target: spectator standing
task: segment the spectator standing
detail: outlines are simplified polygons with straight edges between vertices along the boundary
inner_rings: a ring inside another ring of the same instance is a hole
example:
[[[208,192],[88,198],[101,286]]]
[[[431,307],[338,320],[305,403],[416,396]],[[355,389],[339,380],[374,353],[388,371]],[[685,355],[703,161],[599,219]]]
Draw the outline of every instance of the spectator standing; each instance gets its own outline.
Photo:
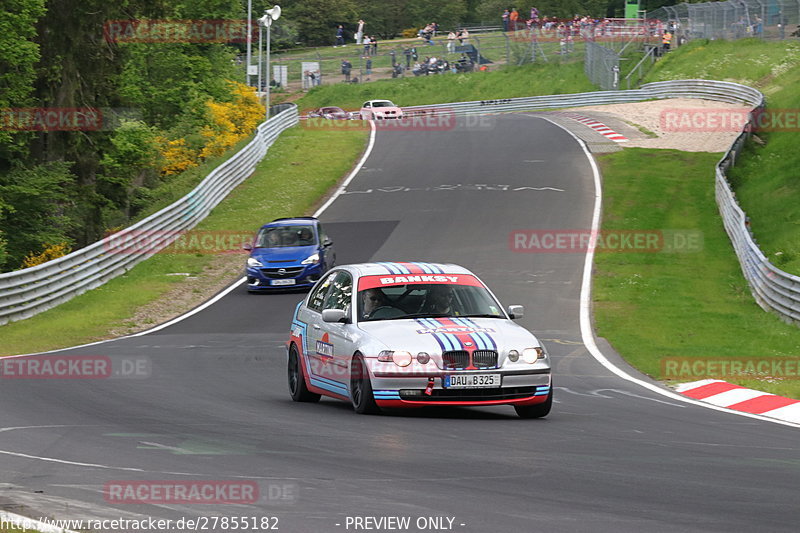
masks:
[[[352,64],[346,59],[343,59],[341,65],[341,71],[344,77],[344,82],[350,82],[350,76],[352,68]]]
[[[339,25],[336,32],[336,43],[333,47],[345,46],[344,39],[344,30],[342,25]]]
[[[367,57],[365,63],[365,73],[367,77],[365,81],[369,81],[370,79],[371,74],[372,70],[372,59],[369,57]]]
[[[369,55],[371,50],[371,44],[370,37],[368,36],[364,36],[362,41],[363,45],[363,50],[364,55]]]
[[[371,55],[377,55],[378,46],[378,42],[376,37],[377,36],[373,35],[370,40],[371,46]]]
[[[363,34],[363,30],[365,25],[365,21],[361,19],[359,19],[358,24],[356,36],[355,35],[356,40],[356,44],[362,44]]]
[[[455,51],[455,44],[456,36],[455,32],[451,31],[448,33],[447,40],[447,49],[448,53],[454,53]]]
[[[514,32],[517,28],[517,22],[519,18],[519,14],[516,8],[514,7],[511,12],[509,16],[509,22],[510,20],[509,27],[510,31]]]
[[[508,9],[505,9],[501,17],[502,17],[503,29],[504,33],[509,31],[509,19],[510,13]]]

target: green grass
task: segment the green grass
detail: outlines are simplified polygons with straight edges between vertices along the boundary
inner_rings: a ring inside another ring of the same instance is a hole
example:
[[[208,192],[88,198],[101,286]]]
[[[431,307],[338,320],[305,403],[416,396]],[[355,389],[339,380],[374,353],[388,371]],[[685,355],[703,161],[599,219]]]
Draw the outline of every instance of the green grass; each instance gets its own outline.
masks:
[[[322,195],[348,171],[363,149],[367,133],[359,130],[312,130],[296,127],[281,135],[251,177],[242,184],[197,227],[197,231],[219,231],[254,232],[259,225],[274,218],[308,213]],[[26,320],[0,326],[0,348],[2,355],[7,355],[54,349],[107,338],[110,329],[128,322],[138,307],[156,300],[183,278],[168,273],[186,273],[197,275],[212,260],[210,255],[160,253],[136,266],[130,272],[48,311]]]
[[[552,94],[560,94],[592,91],[597,89],[585,76],[582,62],[564,64],[542,63],[513,67],[507,67],[496,71],[465,74],[408,78],[401,80],[382,80],[364,84],[341,84],[322,86],[313,89],[305,96],[296,102],[301,110],[307,110],[326,105],[336,105],[346,109],[359,109],[364,101],[377,98],[388,99],[401,106],[419,105]]]
[[[697,41],[671,53],[656,65],[648,77],[648,81],[692,77],[728,80],[743,83],[760,89],[767,97],[768,109],[785,116],[787,112],[794,117],[794,126],[789,131],[757,132],[758,136],[767,143],[765,147],[751,141],[729,174],[730,179],[740,204],[751,219],[751,228],[761,248],[775,266],[796,275],[800,275],[800,181],[797,177],[800,164],[800,152],[796,149],[800,103],[800,43],[793,41],[769,42],[753,39],[734,41]]]
[[[594,296],[594,316],[598,335],[607,338],[627,361],[649,375],[663,380],[660,364],[664,358],[776,358],[797,360],[800,349],[800,329],[782,322],[774,315],[763,311],[753,300],[719,216],[714,198],[713,167],[721,154],[631,148],[599,157],[604,182],[603,230],[688,230],[701,232],[703,238],[701,250],[696,252],[620,253],[598,253],[595,257]],[[726,378],[731,382],[777,394],[800,398],[800,380]]]

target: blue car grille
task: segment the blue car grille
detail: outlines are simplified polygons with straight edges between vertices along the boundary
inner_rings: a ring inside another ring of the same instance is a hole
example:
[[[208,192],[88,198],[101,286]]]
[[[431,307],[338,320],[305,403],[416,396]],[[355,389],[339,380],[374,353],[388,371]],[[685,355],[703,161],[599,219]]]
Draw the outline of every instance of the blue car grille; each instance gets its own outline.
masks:
[[[262,268],[261,271],[264,276],[268,278],[275,279],[293,278],[298,276],[305,268],[301,266],[299,267],[271,268]]]

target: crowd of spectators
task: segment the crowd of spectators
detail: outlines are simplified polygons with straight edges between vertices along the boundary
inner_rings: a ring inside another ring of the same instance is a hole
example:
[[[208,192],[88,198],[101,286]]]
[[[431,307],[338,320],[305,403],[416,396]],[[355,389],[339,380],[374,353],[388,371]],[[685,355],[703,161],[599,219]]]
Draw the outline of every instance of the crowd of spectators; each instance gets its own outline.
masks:
[[[506,9],[501,16],[504,31],[519,36],[545,38],[549,37],[561,39],[566,38],[589,40],[615,37],[628,38],[636,36],[649,37],[660,37],[666,30],[674,33],[675,28],[659,20],[648,20],[636,25],[625,19],[599,18],[577,15],[570,19],[559,19],[554,17],[540,16],[538,9],[531,7],[530,18],[524,19],[514,7],[510,10]]]

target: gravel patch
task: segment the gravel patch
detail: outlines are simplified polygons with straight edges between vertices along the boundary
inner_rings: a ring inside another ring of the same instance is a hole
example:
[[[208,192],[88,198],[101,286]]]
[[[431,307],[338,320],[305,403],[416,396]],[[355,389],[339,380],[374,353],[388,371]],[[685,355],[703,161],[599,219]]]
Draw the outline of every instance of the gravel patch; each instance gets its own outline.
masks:
[[[736,119],[750,111],[749,106],[697,99],[667,99],[644,102],[570,108],[568,111],[590,115],[594,112],[612,115],[629,124],[653,133],[657,137],[633,139],[620,145],[624,147],[633,147],[673,149],[696,152],[725,152],[740,133],[741,126],[736,124]],[[687,117],[702,121],[732,119],[728,125],[723,124],[717,131],[690,131],[694,128],[683,126]],[[674,127],[675,122],[668,122],[668,117],[680,117],[679,127]]]

